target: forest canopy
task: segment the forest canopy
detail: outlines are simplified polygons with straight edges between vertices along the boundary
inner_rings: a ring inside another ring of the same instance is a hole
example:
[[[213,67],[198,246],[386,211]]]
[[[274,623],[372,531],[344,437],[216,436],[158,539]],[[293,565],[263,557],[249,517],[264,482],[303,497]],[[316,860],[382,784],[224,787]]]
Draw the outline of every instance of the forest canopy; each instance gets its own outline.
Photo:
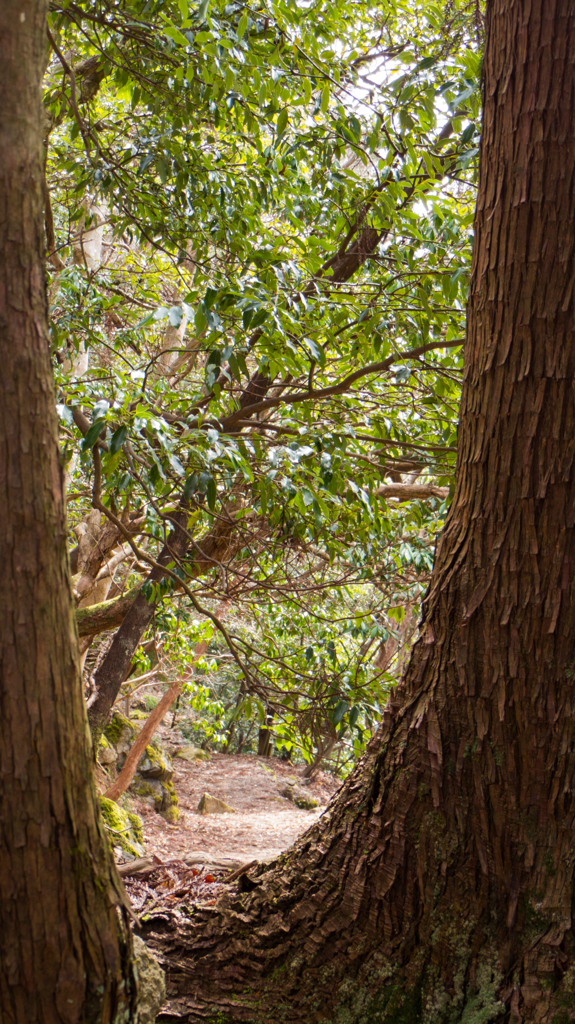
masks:
[[[429,580],[435,541],[451,498],[477,168],[483,22],[477,3],[257,3],[132,2],[51,3],[45,80],[45,194],[51,341],[66,482],[73,580],[92,728],[105,720],[113,704],[147,680],[167,682],[193,665],[183,698],[197,710],[197,739],[225,749],[256,749],[261,728],[272,726],[274,745],[310,762],[337,749],[339,767],[350,766],[372,734],[416,632],[420,600]],[[115,654],[129,612],[131,647],[121,664]],[[194,661],[194,649],[209,640],[208,652]]]

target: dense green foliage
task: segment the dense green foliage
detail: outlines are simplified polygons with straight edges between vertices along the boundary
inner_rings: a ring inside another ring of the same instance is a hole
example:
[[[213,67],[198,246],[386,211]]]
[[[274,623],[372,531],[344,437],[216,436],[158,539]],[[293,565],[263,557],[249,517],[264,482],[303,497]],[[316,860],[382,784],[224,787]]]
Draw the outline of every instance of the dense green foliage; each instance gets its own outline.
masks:
[[[169,514],[183,502],[189,511],[190,552],[148,593],[165,595],[152,629],[167,675],[189,662],[191,649],[216,625],[209,651],[188,688],[201,725],[221,744],[272,714],[278,745],[299,747],[309,761],[328,737],[347,740],[349,756],[356,756],[377,720],[413,632],[452,478],[478,137],[481,17],[477,3],[261,2],[254,4],[157,0],[106,0],[100,4],[52,2],[46,91],[49,280],[52,340],[72,526],[86,520],[95,494],[124,526],[124,555],[114,573],[116,592],[142,580],[169,527]],[[216,566],[198,574],[193,563],[207,536],[219,530],[226,538]],[[139,650],[136,675],[152,669],[155,656]],[[225,599],[227,629],[214,610]]]

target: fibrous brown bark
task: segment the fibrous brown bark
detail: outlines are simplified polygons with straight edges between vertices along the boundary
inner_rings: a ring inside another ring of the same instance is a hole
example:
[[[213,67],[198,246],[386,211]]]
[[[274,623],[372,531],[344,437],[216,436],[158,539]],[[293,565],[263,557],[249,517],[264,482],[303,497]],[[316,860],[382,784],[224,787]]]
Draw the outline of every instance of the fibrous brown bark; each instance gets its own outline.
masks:
[[[43,252],[41,125],[42,119],[40,87],[45,58],[46,0],[4,0],[0,6],[0,384],[0,563],[3,575],[0,596],[0,1017],[1,1024],[111,1024],[132,1019],[136,996],[122,886],[111,861],[97,809],[72,610],[58,437],[47,337]]]
[[[167,916],[146,926],[170,970],[170,998],[163,1021],[350,1022],[566,1024],[575,1020],[575,938],[572,925],[575,859],[575,387],[575,327],[572,310],[575,275],[575,6],[571,0],[489,0],[487,5],[483,129],[455,496],[438,549],[418,640],[403,681],[391,700],[380,733],[330,810],[288,853],[253,877],[254,892],[231,895],[183,924]]]

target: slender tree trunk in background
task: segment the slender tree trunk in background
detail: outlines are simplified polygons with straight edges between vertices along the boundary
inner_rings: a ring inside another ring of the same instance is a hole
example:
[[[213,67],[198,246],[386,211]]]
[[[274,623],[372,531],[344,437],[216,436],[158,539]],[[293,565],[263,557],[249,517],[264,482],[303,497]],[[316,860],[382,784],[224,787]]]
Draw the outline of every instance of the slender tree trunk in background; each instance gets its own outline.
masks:
[[[266,725],[260,725],[258,739],[258,756],[270,757],[272,752],[272,732],[271,727],[274,717],[274,711],[270,708],[266,706]]]
[[[105,793],[105,797],[116,801],[131,783],[140,760],[145,751],[146,747],[170,708],[179,696],[184,685],[190,678],[193,668],[206,652],[208,647],[208,640],[202,640],[195,645],[191,663],[186,671],[186,675],[174,681],[145,721],[130,750],[120,774]],[[225,600],[216,608],[216,617],[223,619],[230,605],[229,601]]]
[[[0,563],[3,572],[0,593],[0,1017],[1,1024],[110,1024],[130,1020],[135,1003],[135,983],[131,966],[131,946],[121,888],[100,823],[91,771],[89,737],[83,704],[66,548],[66,528],[53,387],[47,342],[42,194],[42,114],[40,84],[45,62],[46,0],[2,0],[0,7],[0,433]]]
[[[153,709],[143,725],[127,755],[126,760],[119,775],[104,794],[107,799],[118,801],[119,797],[124,793],[132,781],[141,758],[145,752],[146,748],[163,719],[180,694],[186,680],[183,676],[173,682],[164,694],[157,706]],[[204,650],[208,644],[203,643]]]
[[[95,747],[107,722],[114,703],[131,664],[133,655],[152,619],[160,599],[147,600],[141,589],[124,618],[105,657],[94,676],[94,683],[97,695],[88,712],[89,721]],[[186,531],[186,525],[189,513],[186,508],[179,508],[172,517],[174,526],[157,560],[159,565],[166,566],[184,558],[189,543]],[[165,575],[160,569],[153,568],[148,577],[147,583],[159,583]]]
[[[89,708],[88,716],[95,747],[108,720],[121,686],[125,680],[134,654],[162,598],[147,600],[141,589],[127,611],[107,653],[94,676],[97,698]],[[229,556],[230,549],[238,548],[242,542],[241,534],[229,508],[221,515],[193,553],[189,552],[189,538],[186,528],[189,511],[181,506],[170,518],[174,526],[157,560],[160,565],[167,566],[176,560],[183,560],[187,553],[194,559],[192,572],[194,576],[213,567]],[[164,577],[164,572],[153,567],[146,582],[159,583]],[[88,629],[85,619],[83,629]]]
[[[575,859],[575,328],[575,4],[570,0],[487,0],[484,78],[484,121],[455,496],[440,543],[418,640],[402,683],[390,703],[381,730],[330,810],[275,866],[261,867],[253,893],[229,896],[185,923],[165,917],[145,927],[169,963],[171,995],[161,1021],[219,1021],[349,1022],[566,1024],[575,1020],[575,937],[572,924]]]

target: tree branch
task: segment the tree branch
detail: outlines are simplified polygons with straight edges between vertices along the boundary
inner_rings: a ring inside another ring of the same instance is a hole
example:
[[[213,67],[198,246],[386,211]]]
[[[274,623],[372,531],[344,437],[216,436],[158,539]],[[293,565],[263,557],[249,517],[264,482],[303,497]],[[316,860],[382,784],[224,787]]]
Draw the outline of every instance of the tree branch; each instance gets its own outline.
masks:
[[[433,497],[444,499],[449,495],[449,487],[441,487],[430,484],[390,484],[388,485],[382,485],[373,492],[379,496],[386,498],[398,498],[403,500]]]
[[[449,348],[460,347],[463,343],[463,339],[456,339],[448,342],[444,341],[433,342],[418,348],[391,355],[384,360],[359,369],[346,377],[337,384],[314,391],[301,391],[291,395],[272,398],[257,402],[235,412],[221,421],[222,432],[226,431],[232,426],[244,418],[248,410],[251,415],[264,410],[282,405],[292,405],[300,402],[329,397],[347,392],[356,381],[366,376],[387,371],[398,360],[414,359],[428,351],[440,348]],[[211,420],[209,426],[213,425]]]

